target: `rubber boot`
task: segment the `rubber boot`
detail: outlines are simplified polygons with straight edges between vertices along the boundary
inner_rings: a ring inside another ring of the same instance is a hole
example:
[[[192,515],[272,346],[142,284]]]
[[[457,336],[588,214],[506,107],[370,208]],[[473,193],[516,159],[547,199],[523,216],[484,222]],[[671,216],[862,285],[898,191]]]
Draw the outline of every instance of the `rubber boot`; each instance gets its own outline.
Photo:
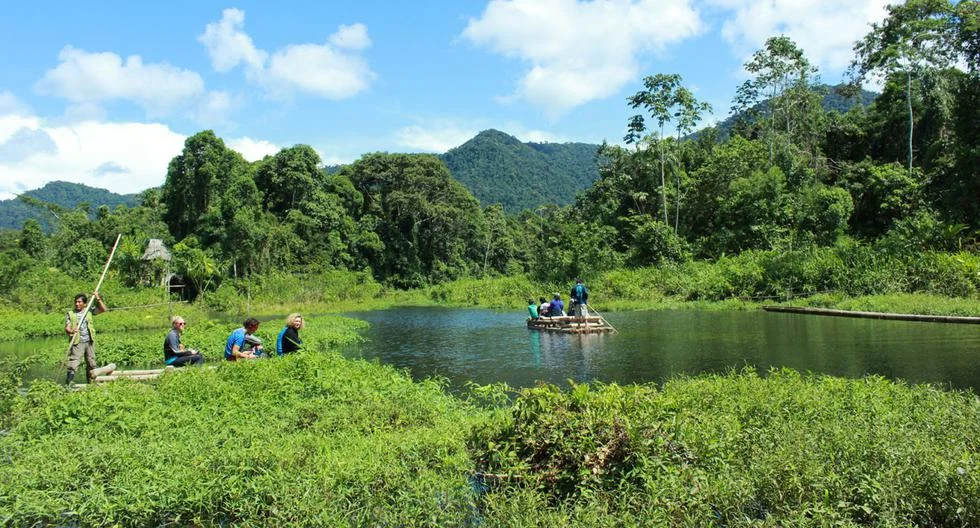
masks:
[[[92,370],[88,369],[87,368],[85,372],[86,376],[86,382],[87,384],[91,384],[94,380],[94,376],[92,374]]]
[[[76,373],[74,370],[69,369],[67,372],[65,384],[67,386],[71,386]]]

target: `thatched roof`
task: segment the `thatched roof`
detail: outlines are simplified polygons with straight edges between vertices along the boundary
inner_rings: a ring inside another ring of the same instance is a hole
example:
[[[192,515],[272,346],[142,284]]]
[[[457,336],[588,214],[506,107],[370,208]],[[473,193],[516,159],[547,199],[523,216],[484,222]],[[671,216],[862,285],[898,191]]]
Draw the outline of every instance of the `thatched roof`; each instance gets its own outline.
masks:
[[[171,254],[161,239],[150,239],[146,249],[142,257],[143,260],[149,260],[162,259],[168,261],[172,258]]]

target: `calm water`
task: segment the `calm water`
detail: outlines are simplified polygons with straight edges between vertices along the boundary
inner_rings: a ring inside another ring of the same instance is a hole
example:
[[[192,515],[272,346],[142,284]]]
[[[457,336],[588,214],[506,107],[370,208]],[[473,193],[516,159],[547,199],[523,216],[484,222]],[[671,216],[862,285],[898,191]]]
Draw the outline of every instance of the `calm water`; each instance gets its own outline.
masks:
[[[414,377],[445,376],[456,389],[471,381],[482,384],[503,381],[518,387],[530,386],[541,380],[559,384],[597,380],[622,383],[661,381],[674,375],[724,371],[749,365],[763,371],[776,366],[849,377],[877,374],[914,383],[934,383],[958,389],[980,389],[980,326],[836,318],[762,312],[709,312],[687,311],[625,312],[606,314],[619,333],[608,335],[571,335],[546,333],[525,329],[523,314],[474,309],[402,308],[389,310],[349,314],[372,323],[365,334],[369,342],[346,350],[348,356],[368,358],[410,370]]]

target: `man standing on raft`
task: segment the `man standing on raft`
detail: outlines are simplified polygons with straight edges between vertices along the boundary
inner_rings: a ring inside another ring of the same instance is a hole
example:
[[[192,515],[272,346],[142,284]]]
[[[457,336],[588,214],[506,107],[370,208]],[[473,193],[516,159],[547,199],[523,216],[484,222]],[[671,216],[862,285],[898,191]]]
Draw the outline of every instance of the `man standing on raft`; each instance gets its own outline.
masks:
[[[88,302],[88,298],[83,292],[76,295],[74,301],[74,310],[67,313],[65,323],[65,331],[71,340],[68,357],[68,367],[66,379],[66,385],[71,385],[84,354],[86,364],[86,379],[89,384],[92,380],[91,371],[97,367],[94,349],[95,329],[91,322],[91,317],[107,311],[106,307],[100,295],[96,291],[93,295],[98,305],[91,309],[86,316],[82,318],[83,313]]]

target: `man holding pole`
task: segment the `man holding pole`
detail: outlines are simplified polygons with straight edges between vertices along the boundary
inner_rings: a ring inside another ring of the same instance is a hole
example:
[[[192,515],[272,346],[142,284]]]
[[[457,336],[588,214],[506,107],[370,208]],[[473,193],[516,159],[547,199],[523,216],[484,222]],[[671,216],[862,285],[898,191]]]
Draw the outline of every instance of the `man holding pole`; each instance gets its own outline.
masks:
[[[68,356],[68,367],[66,379],[66,385],[71,385],[83,356],[86,362],[86,379],[88,383],[92,382],[90,373],[97,365],[94,351],[95,329],[91,322],[91,316],[105,312],[107,309],[100,295],[96,291],[93,295],[98,305],[86,312],[86,307],[88,303],[88,298],[83,292],[76,295],[74,301],[74,310],[66,313],[65,332],[70,338],[70,344]]]

